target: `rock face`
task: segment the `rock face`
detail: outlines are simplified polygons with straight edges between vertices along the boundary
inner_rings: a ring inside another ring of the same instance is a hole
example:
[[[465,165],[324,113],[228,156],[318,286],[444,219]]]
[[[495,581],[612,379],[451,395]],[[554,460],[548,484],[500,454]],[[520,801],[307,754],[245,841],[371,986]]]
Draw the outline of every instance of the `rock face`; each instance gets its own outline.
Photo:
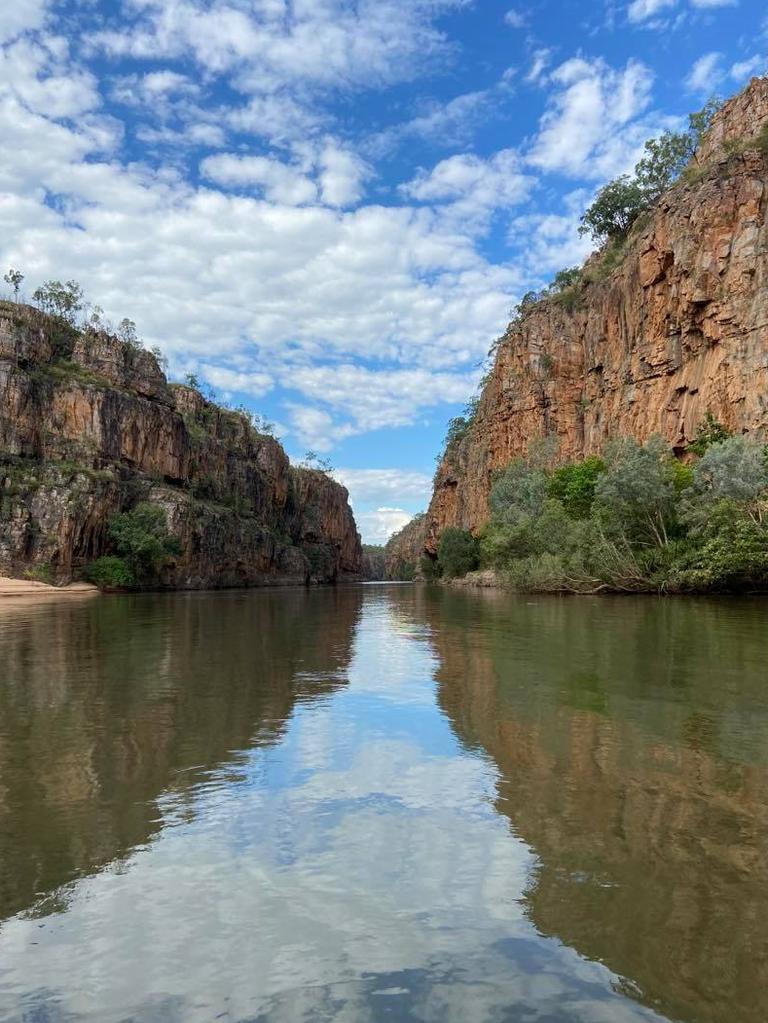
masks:
[[[0,574],[19,575],[30,571],[64,583],[77,576],[85,563],[107,551],[109,517],[145,499],[164,506],[171,531],[180,539],[183,553],[165,570],[161,584],[173,588],[251,585],[274,582],[334,581],[357,576],[361,565],[361,546],[345,489],[320,471],[293,469],[277,440],[257,432],[243,415],[220,408],[189,387],[169,385],[154,356],[103,333],[81,333],[28,307],[0,303]]]
[[[434,553],[440,532],[451,524],[476,531],[486,520],[492,473],[525,453],[531,440],[555,434],[563,460],[598,452],[612,437],[627,435],[642,440],[659,433],[682,455],[708,410],[733,431],[765,436],[768,431],[768,153],[768,79],[754,79],[744,92],[721,108],[689,174],[664,195],[652,212],[637,223],[626,244],[619,266],[609,274],[597,256],[587,264],[591,277],[570,309],[555,297],[540,301],[509,326],[501,341],[471,430],[448,451],[439,469],[428,515],[426,547]]]
[[[385,578],[392,580],[405,580],[412,579],[419,574],[419,566],[425,543],[427,521],[425,515],[421,514],[416,516],[399,531],[393,535],[387,543],[385,549]]]

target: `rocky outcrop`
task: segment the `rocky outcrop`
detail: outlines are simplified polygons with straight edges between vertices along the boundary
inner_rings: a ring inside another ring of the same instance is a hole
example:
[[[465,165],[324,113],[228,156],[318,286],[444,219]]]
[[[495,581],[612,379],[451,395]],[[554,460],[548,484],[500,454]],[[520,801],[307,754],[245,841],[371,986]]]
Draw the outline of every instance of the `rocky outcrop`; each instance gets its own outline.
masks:
[[[385,578],[392,580],[409,580],[415,578],[419,573],[420,560],[424,549],[427,522],[424,514],[418,514],[399,531],[390,538],[385,547]]]
[[[610,438],[626,434],[642,441],[661,433],[679,454],[684,453],[708,410],[733,431],[765,436],[768,432],[768,156],[764,142],[768,120],[768,79],[756,79],[720,111],[690,170],[635,227],[613,272],[604,253],[587,262],[584,284],[573,294],[541,300],[510,324],[500,343],[471,428],[447,453],[439,469],[427,524],[427,547],[434,552],[440,532],[451,524],[476,531],[485,522],[492,474],[526,452],[532,439],[555,435],[563,460],[599,452]]]
[[[59,583],[76,578],[85,563],[107,550],[109,517],[145,499],[164,506],[171,531],[179,538],[183,553],[166,567],[161,583],[169,588],[250,585],[268,582],[334,581],[358,576],[361,564],[361,547],[345,488],[318,471],[292,468],[280,443],[253,428],[246,415],[219,407],[192,388],[169,384],[153,355],[104,333],[80,332],[29,307],[0,303],[0,574],[45,573]]]

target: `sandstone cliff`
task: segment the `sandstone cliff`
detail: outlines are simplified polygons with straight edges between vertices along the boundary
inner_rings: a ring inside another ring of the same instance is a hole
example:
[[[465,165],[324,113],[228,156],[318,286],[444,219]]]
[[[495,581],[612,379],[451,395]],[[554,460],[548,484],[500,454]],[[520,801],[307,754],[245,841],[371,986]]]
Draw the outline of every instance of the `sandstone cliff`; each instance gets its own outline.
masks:
[[[361,561],[360,542],[344,488],[318,471],[292,468],[279,442],[256,431],[244,416],[213,404],[192,388],[169,384],[153,355],[104,333],[80,332],[29,307],[3,302],[0,306],[0,574],[18,575],[31,571],[63,583],[77,576],[84,564],[107,550],[109,517],[147,498],[164,507],[171,531],[179,538],[183,552],[164,570],[163,586],[189,588],[248,585],[272,582],[333,581],[358,575]]]
[[[485,522],[492,473],[526,452],[531,439],[555,434],[562,459],[578,458],[599,451],[610,438],[625,434],[641,440],[661,433],[680,455],[694,438],[707,410],[733,431],[765,436],[768,431],[768,157],[764,143],[768,112],[768,79],[754,79],[744,92],[727,103],[718,114],[690,170],[633,229],[617,267],[610,273],[605,258],[594,257],[587,265],[589,279],[568,304],[551,297],[539,302],[510,324],[501,340],[470,431],[448,450],[439,469],[427,520],[427,548],[434,553],[440,532],[451,524],[476,531]]]
[[[424,548],[427,521],[423,513],[415,517],[389,539],[385,548],[385,578],[392,580],[405,580],[412,579],[419,574],[419,564]]]

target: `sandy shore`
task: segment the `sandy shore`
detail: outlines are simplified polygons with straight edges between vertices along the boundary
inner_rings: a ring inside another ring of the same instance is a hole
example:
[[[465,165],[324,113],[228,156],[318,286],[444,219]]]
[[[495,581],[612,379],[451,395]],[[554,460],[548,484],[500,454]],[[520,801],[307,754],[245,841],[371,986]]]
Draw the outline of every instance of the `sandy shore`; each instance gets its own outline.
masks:
[[[41,597],[47,597],[94,594],[99,592],[96,586],[86,583],[73,583],[63,587],[57,587],[34,581],[14,579],[0,576],[0,598]]]

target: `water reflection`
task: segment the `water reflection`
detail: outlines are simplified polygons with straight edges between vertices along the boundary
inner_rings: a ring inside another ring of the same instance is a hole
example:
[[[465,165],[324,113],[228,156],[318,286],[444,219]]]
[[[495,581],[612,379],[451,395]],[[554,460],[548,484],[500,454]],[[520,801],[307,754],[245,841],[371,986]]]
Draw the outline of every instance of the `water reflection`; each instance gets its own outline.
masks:
[[[0,601],[0,646],[3,677],[0,683],[0,918],[37,904],[43,895],[148,841],[165,820],[155,801],[162,793],[166,809],[172,801],[175,815],[182,814],[207,773],[247,746],[278,741],[296,701],[320,697],[345,683],[354,627],[362,604],[360,591],[346,588],[317,601],[303,591],[262,594],[258,600],[239,594],[121,597],[95,601],[6,607]],[[58,895],[40,905],[41,914],[50,911]]]
[[[439,700],[465,744],[489,751],[501,772],[496,806],[537,854],[538,862],[526,892],[526,911],[541,933],[555,937],[621,975],[627,993],[675,1019],[703,1021],[756,1021],[768,1018],[768,691],[765,665],[764,604],[760,602],[498,600],[447,594],[428,610],[440,656]]]
[[[330,591],[138,597],[43,609],[0,617],[0,835],[5,922],[0,923],[0,1021],[185,1021],[496,1021],[615,1023],[663,1018],[757,1023],[765,1018],[767,701],[761,666],[760,605],[503,600],[413,588],[370,587]]]

